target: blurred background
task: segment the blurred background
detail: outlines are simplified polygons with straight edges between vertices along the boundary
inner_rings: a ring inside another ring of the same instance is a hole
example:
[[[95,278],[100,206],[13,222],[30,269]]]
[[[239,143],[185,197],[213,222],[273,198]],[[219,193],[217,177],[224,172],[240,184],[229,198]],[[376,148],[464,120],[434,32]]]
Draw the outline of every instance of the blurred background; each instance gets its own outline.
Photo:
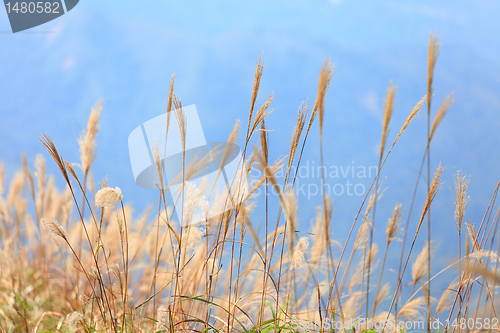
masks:
[[[398,1],[257,1],[245,2],[223,1],[196,2],[188,1],[110,1],[82,0],[71,12],[53,21],[24,32],[12,34],[5,11],[0,10],[0,158],[5,164],[8,180],[21,165],[21,152],[25,152],[31,165],[39,152],[48,159],[49,172],[56,174],[60,188],[64,182],[38,139],[44,132],[53,140],[61,155],[70,162],[79,162],[78,137],[85,128],[91,107],[102,97],[104,103],[98,137],[97,158],[93,166],[94,180],[101,181],[107,176],[109,186],[122,188],[125,201],[131,202],[137,214],[156,201],[159,193],[135,186],[128,153],[128,136],[134,128],[165,111],[170,77],[176,73],[175,92],[185,105],[196,104],[207,141],[226,141],[235,121],[239,119],[244,129],[248,118],[255,66],[261,53],[265,65],[257,105],[274,92],[273,113],[265,119],[269,132],[271,162],[286,155],[300,103],[308,98],[312,107],[316,95],[317,77],[326,57],[337,65],[326,101],[324,150],[326,167],[377,166],[381,133],[384,97],[390,80],[397,88],[389,141],[390,145],[413,107],[426,94],[427,50],[430,33],[436,33],[442,44],[435,72],[432,118],[443,99],[454,90],[456,100],[433,138],[431,150],[431,173],[440,162],[446,166],[443,185],[432,207],[433,237],[439,250],[435,269],[455,258],[456,240],[453,200],[448,184],[453,185],[453,176],[459,169],[471,175],[469,205],[465,218],[479,225],[500,176],[500,115],[500,39],[499,2],[435,1],[404,2]],[[423,110],[403,135],[381,173],[385,192],[377,207],[376,241],[385,242],[385,225],[396,202],[402,202],[405,222],[426,143],[426,110]],[[343,243],[364,197],[332,194],[335,209],[332,222],[334,237]],[[299,195],[300,230],[308,231],[317,206],[323,204],[321,195]],[[307,143],[302,164],[319,165],[319,141],[316,122]],[[423,177],[409,230],[415,230],[426,194],[426,181]],[[368,188],[374,174],[371,178],[345,177],[326,179],[331,186],[348,181]],[[252,217],[256,226],[264,219],[261,196]],[[426,237],[425,231],[417,242],[418,253]],[[304,182],[319,184],[321,179],[312,177]],[[388,260],[399,260],[400,253],[393,253]],[[243,130],[238,143],[243,144]]]

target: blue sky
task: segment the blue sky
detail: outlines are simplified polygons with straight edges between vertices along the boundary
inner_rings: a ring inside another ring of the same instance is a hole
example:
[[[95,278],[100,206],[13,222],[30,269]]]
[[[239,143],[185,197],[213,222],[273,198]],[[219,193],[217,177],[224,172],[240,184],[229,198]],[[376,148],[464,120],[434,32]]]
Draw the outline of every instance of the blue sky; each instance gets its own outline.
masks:
[[[393,140],[414,104],[425,94],[428,38],[431,32],[437,32],[442,45],[435,73],[433,115],[446,95],[455,90],[456,101],[433,138],[431,160],[433,171],[440,160],[447,168],[443,179],[450,184],[455,170],[462,170],[471,175],[469,208],[465,217],[479,224],[499,178],[500,78],[499,2],[433,1],[406,2],[394,1],[258,1],[246,2],[224,1],[197,2],[189,1],[105,1],[83,0],[71,12],[53,21],[24,33],[11,34],[6,12],[0,10],[0,120],[0,155],[10,176],[20,165],[20,155],[24,150],[32,163],[37,153],[45,153],[37,137],[45,133],[51,137],[62,155],[69,161],[78,162],[77,138],[85,126],[92,104],[102,97],[104,104],[98,138],[98,157],[93,168],[95,179],[99,181],[108,176],[110,186],[119,186],[138,212],[155,201],[157,194],[134,185],[126,141],[131,131],[142,123],[164,112],[170,76],[176,74],[175,92],[187,106],[195,103],[208,141],[226,141],[235,120],[247,120],[256,61],[262,51],[265,64],[258,104],[263,102],[272,91],[275,96],[274,111],[265,122],[270,129],[270,158],[274,160],[286,154],[300,102],[308,98],[312,104],[316,94],[317,75],[327,56],[337,65],[326,102],[325,165],[330,166],[377,165],[384,97],[390,80],[398,86],[389,142]],[[383,237],[386,220],[396,202],[403,202],[403,212],[407,212],[425,145],[426,119],[423,111],[411,125],[394,150],[382,174],[386,191],[377,211],[377,237]],[[333,196],[335,210],[333,221],[335,237],[343,242],[362,197]],[[453,200],[446,182],[436,198],[433,214],[437,236],[454,229]],[[299,198],[299,211],[302,227],[305,231],[322,197]],[[313,130],[303,161],[319,163],[318,136]],[[436,237],[445,260],[456,252],[455,246],[448,248],[444,238]],[[419,213],[423,202],[417,202],[412,224]],[[257,206],[254,223],[262,220]],[[417,198],[426,196],[422,187]],[[368,188],[370,179],[360,180]],[[49,163],[51,172],[57,173],[54,165]]]

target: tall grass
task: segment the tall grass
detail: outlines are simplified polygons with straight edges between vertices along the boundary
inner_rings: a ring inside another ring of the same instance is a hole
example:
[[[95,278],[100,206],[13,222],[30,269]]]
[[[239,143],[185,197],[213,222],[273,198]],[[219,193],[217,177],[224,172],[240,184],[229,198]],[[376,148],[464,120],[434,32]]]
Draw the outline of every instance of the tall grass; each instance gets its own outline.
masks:
[[[396,88],[391,81],[386,95],[377,173],[352,223],[346,239],[336,241],[331,233],[334,226],[332,199],[324,192],[311,230],[299,230],[297,197],[293,190],[305,149],[319,149],[322,167],[329,148],[323,146],[323,133],[328,126],[325,122],[325,100],[335,67],[326,61],[318,77],[318,93],[310,114],[308,100],[300,105],[287,156],[270,162],[269,148],[274,144],[265,122],[274,98],[272,93],[261,106],[256,106],[264,67],[260,57],[257,63],[239,171],[231,180],[233,196],[220,198],[218,204],[228,206],[225,213],[198,223],[190,223],[198,206],[207,214],[210,209],[200,191],[186,182],[171,197],[163,176],[163,153],[157,146],[152,149],[159,175],[158,200],[154,207],[135,215],[116,184],[108,184],[106,179],[96,185],[91,176],[91,166],[96,157],[96,142],[102,105],[99,101],[92,110],[87,128],[79,139],[81,159],[77,164],[64,159],[48,135],[43,135],[40,140],[63,177],[67,187],[58,190],[53,177],[46,175],[46,158],[38,154],[33,171],[27,158],[23,156],[23,166],[5,186],[4,167],[0,166],[0,330],[7,332],[161,332],[192,331],[196,332],[319,331],[406,331],[396,325],[422,319],[429,331],[433,329],[432,322],[438,318],[448,319],[450,323],[438,329],[456,332],[480,330],[498,331],[495,294],[500,277],[498,270],[498,211],[495,206],[499,183],[494,191],[481,223],[465,222],[467,231],[463,233],[469,178],[458,171],[451,191],[455,202],[455,219],[457,226],[457,260],[446,267],[433,268],[438,273],[431,277],[432,247],[430,213],[433,201],[441,187],[444,168],[440,163],[431,179],[430,143],[444,116],[453,103],[453,95],[445,99],[431,122],[431,103],[433,74],[439,44],[433,36],[430,41],[427,91],[411,111],[391,144],[388,135],[392,112],[405,112],[394,108]],[[395,203],[385,227],[376,219],[376,206],[385,191],[379,182],[386,162],[398,141],[426,102],[428,118],[427,135],[413,197],[409,204]],[[172,76],[167,106],[167,130],[171,121],[176,121],[184,146],[187,125],[181,101],[174,93],[174,80]],[[425,161],[427,161],[428,194],[417,219],[412,218],[412,210],[417,209],[416,194]],[[180,179],[185,180],[212,161],[204,157],[188,166],[184,157]],[[429,288],[433,278],[451,272],[457,277],[444,292]],[[386,230],[381,267],[377,267],[378,249],[373,234],[376,225]],[[413,250],[427,218],[427,242],[419,254]],[[401,252],[400,267],[387,267],[389,250]],[[253,167],[262,171],[262,178],[251,181],[248,190],[243,185]],[[265,193],[263,209],[254,212],[257,190]],[[240,134],[240,124],[236,123],[227,141],[235,144]],[[308,142],[318,117],[319,143]],[[278,194],[277,216],[269,198],[271,191]],[[175,204],[180,212],[180,222],[173,217],[171,206]],[[277,171],[284,171],[284,181],[278,180]],[[224,165],[229,153],[225,151],[220,161]],[[389,269],[398,273],[396,278],[386,273]],[[343,329],[336,327],[332,323],[343,323]]]

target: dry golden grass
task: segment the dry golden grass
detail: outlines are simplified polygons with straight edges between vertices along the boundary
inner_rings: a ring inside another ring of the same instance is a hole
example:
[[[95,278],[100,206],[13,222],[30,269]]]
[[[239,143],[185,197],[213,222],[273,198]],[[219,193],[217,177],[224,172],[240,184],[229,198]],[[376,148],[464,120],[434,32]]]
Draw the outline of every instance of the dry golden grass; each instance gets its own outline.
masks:
[[[467,191],[469,179],[457,172],[453,190],[459,259],[430,277],[431,242],[426,243],[419,255],[412,252],[440,187],[444,169],[440,164],[429,182],[427,196],[418,219],[410,223],[415,196],[407,206],[397,203],[385,226],[386,238],[380,269],[377,243],[373,244],[373,230],[377,227],[375,211],[382,194],[379,179],[385,163],[399,139],[426,102],[428,106],[428,135],[419,176],[430,148],[430,142],[453,101],[451,95],[443,102],[430,127],[430,109],[433,75],[439,48],[436,37],[430,37],[427,92],[411,111],[389,146],[389,124],[395,108],[395,86],[390,82],[385,101],[380,143],[379,170],[352,224],[346,240],[334,240],[333,201],[324,194],[311,230],[300,230],[297,197],[288,185],[294,186],[312,125],[318,114],[321,161],[323,166],[322,134],[327,127],[325,120],[325,97],[331,81],[334,66],[327,61],[319,73],[317,97],[307,122],[308,102],[300,104],[287,156],[270,162],[269,146],[273,144],[265,122],[274,98],[272,93],[255,112],[264,67],[260,57],[256,66],[244,147],[241,173],[233,175],[235,197],[221,198],[216,204],[225,205],[236,197],[243,198],[242,203],[233,202],[225,213],[197,224],[189,224],[195,209],[200,206],[206,218],[209,208],[200,191],[187,182],[171,199],[167,199],[168,186],[163,182],[162,152],[156,147],[154,154],[160,176],[159,198],[154,207],[136,214],[116,185],[103,180],[97,188],[91,172],[102,105],[99,101],[91,111],[87,128],[78,141],[81,154],[79,163],[70,163],[63,158],[47,134],[40,139],[58,167],[66,183],[66,189],[57,189],[53,176],[47,175],[45,157],[36,156],[33,172],[27,157],[23,157],[23,168],[5,185],[4,167],[0,163],[0,330],[7,332],[201,332],[320,331],[327,331],[332,322],[354,321],[343,331],[358,331],[372,328],[363,319],[384,324],[377,332],[401,332],[393,326],[401,321],[442,318],[464,320],[481,318],[483,324],[496,318],[495,296],[500,277],[498,270],[498,211],[493,214],[499,182],[481,224],[466,223],[469,237],[460,237],[468,200]],[[174,79],[172,75],[167,106],[167,129],[172,110],[184,144],[187,124],[180,99],[174,95]],[[430,281],[442,274],[455,274],[459,275],[446,290],[429,292]],[[183,165],[182,179],[187,179],[212,160],[202,157],[192,165]],[[398,269],[385,265],[389,250],[401,252],[401,266],[397,275],[387,273]],[[246,194],[240,186],[254,166],[259,168],[264,176],[254,181]],[[257,190],[265,192],[264,209],[253,213]],[[272,189],[279,195],[278,215],[270,206],[268,195]],[[236,144],[240,131],[240,124],[236,123],[227,141]],[[174,203],[182,210],[181,221],[173,219],[171,207]],[[286,174],[282,183],[276,175],[282,168]],[[453,332],[468,331],[451,325],[446,328]],[[406,246],[406,235],[413,235],[410,247]],[[251,152],[247,147],[257,142],[261,144]],[[406,226],[402,227],[402,215],[408,215]],[[225,150],[222,163],[229,157]],[[411,262],[411,274],[405,274]]]

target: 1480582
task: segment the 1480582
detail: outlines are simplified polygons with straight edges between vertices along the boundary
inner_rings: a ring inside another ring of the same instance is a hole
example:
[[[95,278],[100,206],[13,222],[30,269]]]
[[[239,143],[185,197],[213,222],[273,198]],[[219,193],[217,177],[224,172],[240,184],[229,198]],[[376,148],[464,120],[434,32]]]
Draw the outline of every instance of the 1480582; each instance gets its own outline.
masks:
[[[59,14],[60,6],[60,2],[21,2],[17,1],[15,2],[9,2],[5,4],[8,13],[14,12],[15,13],[23,13],[21,14],[29,13],[33,14],[36,13],[43,14],[41,13],[52,14]]]

